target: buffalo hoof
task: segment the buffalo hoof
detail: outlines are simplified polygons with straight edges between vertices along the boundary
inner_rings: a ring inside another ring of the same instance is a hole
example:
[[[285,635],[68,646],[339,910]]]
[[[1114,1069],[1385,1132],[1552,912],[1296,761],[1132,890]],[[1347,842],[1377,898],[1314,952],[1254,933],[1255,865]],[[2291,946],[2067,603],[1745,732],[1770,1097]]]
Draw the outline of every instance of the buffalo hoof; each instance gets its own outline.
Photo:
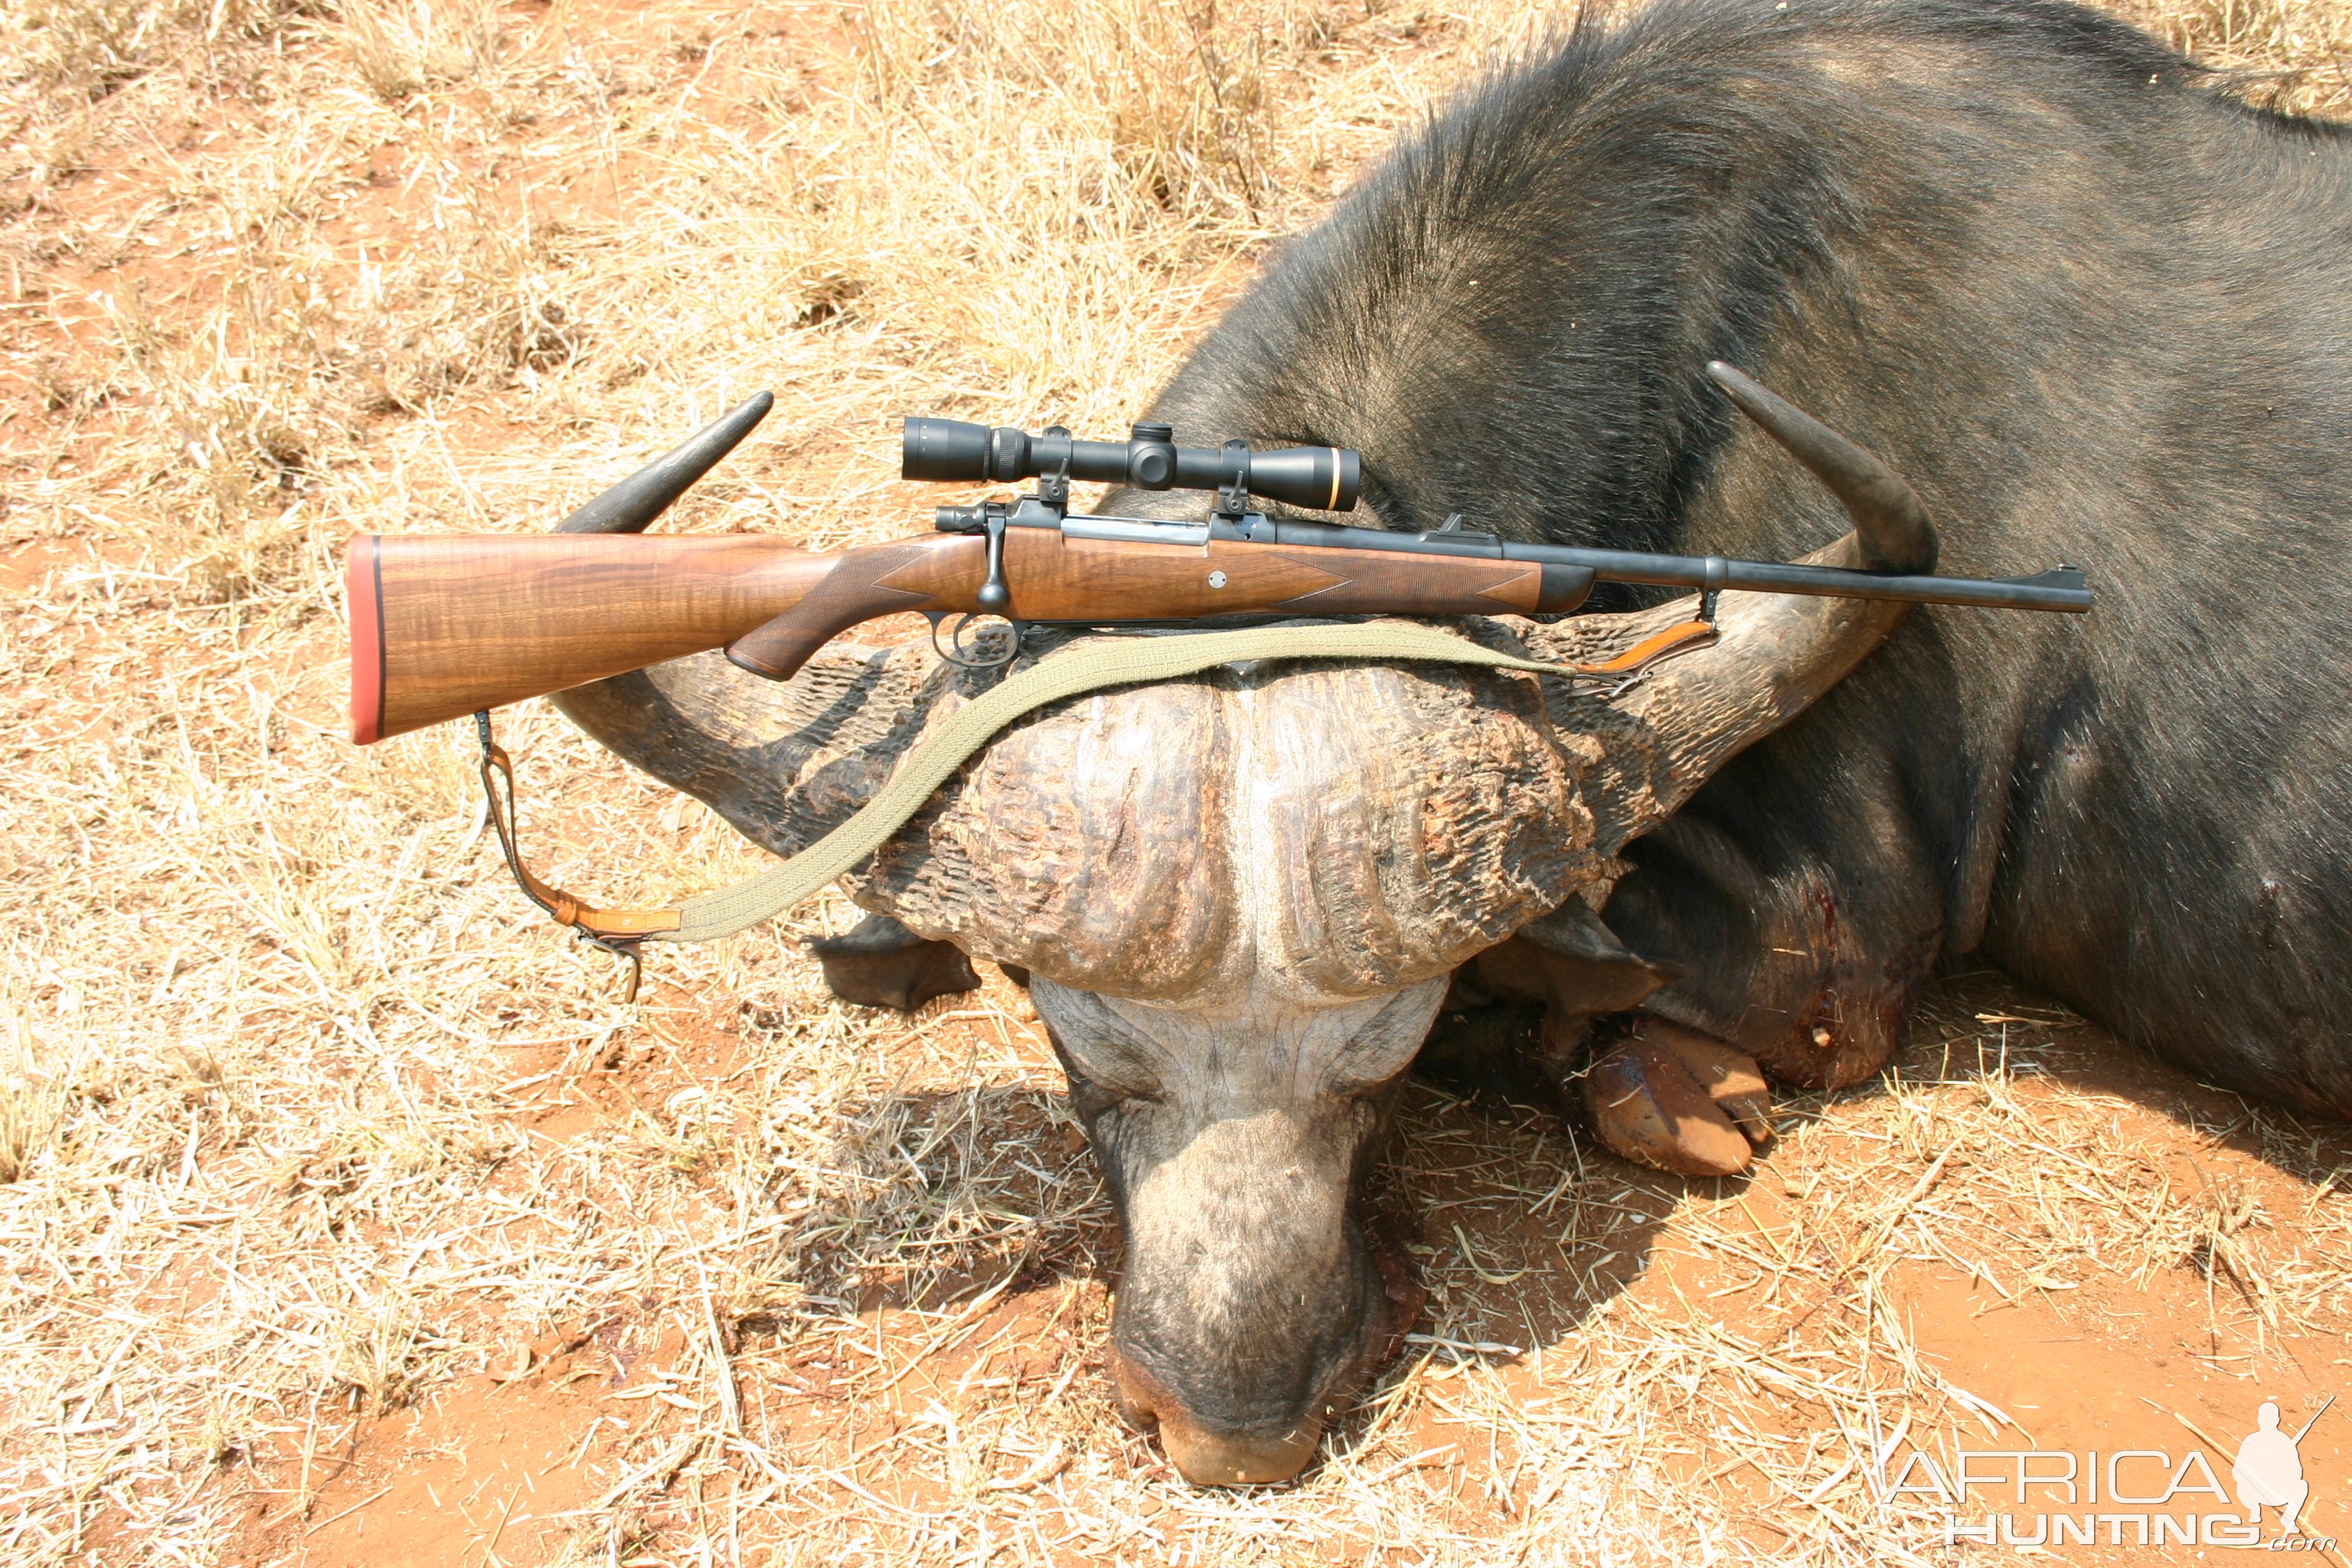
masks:
[[[1717,1041],[1664,1021],[1653,1020],[1599,1058],[1586,1079],[1586,1102],[1603,1142],[1622,1157],[1680,1174],[1714,1177],[1740,1173],[1751,1166],[1757,1148],[1771,1138],[1769,1091],[1753,1058]]]
[[[821,963],[827,984],[837,998],[858,1005],[913,1011],[938,995],[976,990],[981,983],[964,952],[950,942],[923,940],[892,917],[870,913],[847,934],[813,940],[809,946]]]

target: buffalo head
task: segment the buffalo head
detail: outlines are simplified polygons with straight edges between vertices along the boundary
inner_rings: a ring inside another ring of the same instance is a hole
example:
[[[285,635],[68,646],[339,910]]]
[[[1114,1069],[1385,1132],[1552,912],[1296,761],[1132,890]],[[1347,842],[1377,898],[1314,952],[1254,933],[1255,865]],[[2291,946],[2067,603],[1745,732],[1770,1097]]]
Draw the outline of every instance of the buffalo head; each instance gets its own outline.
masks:
[[[1532,676],[1440,666],[1286,663],[1076,698],[1004,731],[851,882],[858,902],[971,954],[1025,969],[1118,1208],[1128,1246],[1111,1355],[1120,1404],[1137,1423],[1157,1425],[1178,1468],[1196,1483],[1284,1480],[1306,1464],[1328,1417],[1381,1358],[1403,1323],[1358,1212],[1386,1113],[1457,966],[1576,899],[1599,906],[1622,845],[1665,818],[1733,754],[1804,710],[1878,643],[1900,608],[1852,600],[1727,595],[1717,639],[1611,697]],[[961,705],[982,679],[904,649],[832,651],[786,685],[766,685],[707,655],[567,693],[564,710],[614,751],[709,802],[750,837],[782,853],[801,847],[870,797],[905,749]],[[1846,500],[1857,531],[1811,558],[1826,563],[1917,569],[1934,541],[1900,480],[1823,431],[1782,421],[1776,432]],[[1689,604],[1542,626],[1467,621],[1462,635],[1549,659],[1599,661],[1691,613]],[[1767,401],[1759,418],[1803,417]],[[1067,639],[1024,655],[1053,659]]]

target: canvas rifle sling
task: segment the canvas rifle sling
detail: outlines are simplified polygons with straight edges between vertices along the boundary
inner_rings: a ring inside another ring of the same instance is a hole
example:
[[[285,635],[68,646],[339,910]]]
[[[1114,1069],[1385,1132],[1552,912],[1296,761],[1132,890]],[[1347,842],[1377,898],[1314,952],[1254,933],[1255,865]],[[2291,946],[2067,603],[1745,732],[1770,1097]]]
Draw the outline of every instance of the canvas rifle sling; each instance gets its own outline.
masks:
[[[1712,643],[1717,627],[1703,618],[1671,626],[1604,663],[1558,663],[1527,659],[1490,650],[1433,627],[1395,622],[1280,626],[1080,644],[1015,674],[966,705],[902,762],[874,797],[822,837],[761,876],[667,909],[603,909],[538,879],[524,864],[518,847],[511,763],[492,739],[488,712],[476,715],[490,816],[509,868],[527,895],[558,922],[634,962],[641,942],[700,942],[724,937],[772,918],[854,869],[918,813],[932,795],[1003,729],[1038,708],[1081,693],[1186,677],[1220,665],[1268,660],[1340,659],[1450,663],[1587,680],[1629,682],[1659,661]]]

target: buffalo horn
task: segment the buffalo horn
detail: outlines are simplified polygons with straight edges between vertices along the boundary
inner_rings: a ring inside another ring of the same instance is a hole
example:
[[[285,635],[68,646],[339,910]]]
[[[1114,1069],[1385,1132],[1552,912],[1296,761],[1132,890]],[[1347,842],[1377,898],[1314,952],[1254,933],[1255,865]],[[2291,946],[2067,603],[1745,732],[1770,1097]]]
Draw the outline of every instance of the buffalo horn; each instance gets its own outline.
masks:
[[[643,531],[707,471],[740,442],[763,418],[773,404],[772,394],[762,390],[664,456],[584,504],[560,522],[552,531],[570,533],[630,533]]]
[[[1746,415],[1816,476],[1841,501],[1852,518],[1866,569],[1885,573],[1916,574],[1932,572],[1939,551],[1935,531],[1917,495],[1905,480],[1876,458],[1728,364],[1719,361],[1708,363],[1706,372]]]

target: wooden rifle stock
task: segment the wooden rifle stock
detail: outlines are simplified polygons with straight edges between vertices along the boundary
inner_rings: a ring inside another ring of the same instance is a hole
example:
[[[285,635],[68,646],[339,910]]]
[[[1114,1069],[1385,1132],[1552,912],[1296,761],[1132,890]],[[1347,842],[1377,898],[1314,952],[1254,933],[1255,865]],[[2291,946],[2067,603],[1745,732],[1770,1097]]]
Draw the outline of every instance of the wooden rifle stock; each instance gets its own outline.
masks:
[[[738,665],[772,679],[789,679],[826,640],[864,621],[903,611],[975,613],[987,573],[985,540],[972,535],[931,535],[823,555],[761,536],[359,536],[347,568],[352,634],[352,731],[360,743],[722,646]],[[1193,545],[1073,538],[1051,529],[1008,529],[1003,549],[1013,619],[1108,624],[1274,613],[1306,616],[1522,614],[1576,608],[1592,583],[1591,572],[1479,557],[1409,554],[1374,550],[1209,542]]]
[[[795,605],[825,578],[838,559],[758,535],[657,536],[576,534],[536,536],[356,537],[348,552],[347,584],[352,635],[352,739],[363,744],[486,708],[545,694],[723,645]]]
[[[1004,531],[1002,566],[1011,602],[996,613],[1016,621],[1089,624],[1194,620],[1269,613],[1312,616],[1370,615],[1432,616],[1517,614],[1573,609],[1585,599],[1594,577],[1591,571],[1470,556],[1424,555],[1370,549],[1257,544],[1213,540],[1196,545],[1075,537],[1054,529],[1024,527]],[[984,541],[966,534],[944,540],[913,540],[848,552],[823,586],[771,622],[728,645],[729,659],[769,679],[789,679],[827,639],[866,619],[903,610],[976,613],[985,574]],[[949,542],[967,546],[951,556],[939,548]]]

